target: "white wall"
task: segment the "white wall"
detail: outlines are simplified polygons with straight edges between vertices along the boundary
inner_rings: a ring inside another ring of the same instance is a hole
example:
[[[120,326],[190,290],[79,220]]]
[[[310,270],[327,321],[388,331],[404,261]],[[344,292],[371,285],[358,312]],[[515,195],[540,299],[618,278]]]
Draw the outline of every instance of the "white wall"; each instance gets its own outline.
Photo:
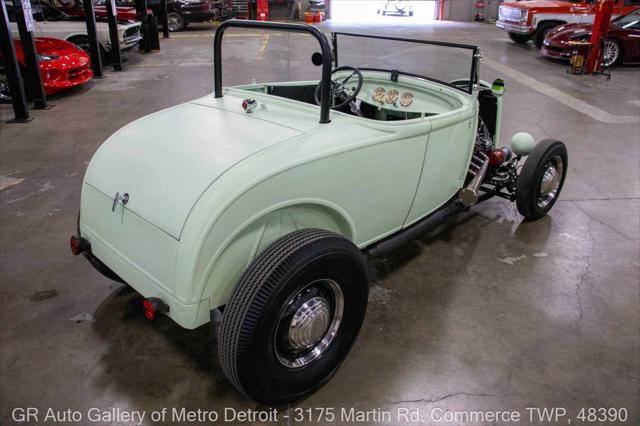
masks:
[[[444,20],[461,21],[469,22],[473,20],[477,12],[476,6],[477,0],[445,0],[444,16]],[[502,0],[484,0],[485,4],[485,20],[496,19],[498,7]]]

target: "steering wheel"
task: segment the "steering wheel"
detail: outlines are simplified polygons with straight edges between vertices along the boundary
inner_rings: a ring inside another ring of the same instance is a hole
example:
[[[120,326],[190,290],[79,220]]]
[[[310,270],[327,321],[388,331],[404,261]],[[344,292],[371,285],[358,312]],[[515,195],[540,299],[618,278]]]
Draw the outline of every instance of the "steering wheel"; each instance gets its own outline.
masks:
[[[363,84],[363,77],[360,70],[351,66],[342,66],[334,69],[332,72],[330,93],[331,97],[331,109],[338,109],[346,105],[351,103],[355,100],[361,89]],[[322,81],[316,86],[314,97],[317,105],[321,105],[321,98],[320,94]],[[352,71],[346,78],[334,79],[333,75],[343,71]],[[357,84],[351,84],[348,82],[355,76],[357,76],[358,80]],[[340,103],[336,104],[336,98],[341,99]]]

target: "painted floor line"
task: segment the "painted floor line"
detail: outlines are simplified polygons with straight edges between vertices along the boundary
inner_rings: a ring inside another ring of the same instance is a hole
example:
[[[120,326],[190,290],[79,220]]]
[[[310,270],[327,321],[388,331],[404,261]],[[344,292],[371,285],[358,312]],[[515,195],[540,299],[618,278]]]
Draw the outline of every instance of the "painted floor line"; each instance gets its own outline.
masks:
[[[606,123],[614,123],[618,124],[625,123],[630,123],[634,124],[640,122],[640,118],[636,116],[620,116],[614,115],[574,97],[545,83],[539,81],[527,75],[508,66],[484,57],[480,63],[488,66],[501,73],[514,79],[528,87],[553,99],[579,112],[587,115],[599,121]]]

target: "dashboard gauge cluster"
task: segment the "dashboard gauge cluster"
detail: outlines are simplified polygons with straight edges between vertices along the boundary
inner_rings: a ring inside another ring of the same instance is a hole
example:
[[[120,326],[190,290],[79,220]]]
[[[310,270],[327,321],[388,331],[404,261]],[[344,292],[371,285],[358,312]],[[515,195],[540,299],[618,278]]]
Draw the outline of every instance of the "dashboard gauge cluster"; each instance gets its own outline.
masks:
[[[372,96],[374,100],[375,101],[379,103],[384,103],[384,101],[386,93],[385,89],[381,87],[378,87],[373,91]]]
[[[372,97],[375,102],[380,104],[384,104],[385,102],[389,104],[395,105],[399,102],[402,107],[407,107],[411,105],[413,101],[414,95],[409,92],[405,92],[401,96],[398,90],[392,89],[387,92],[383,87],[377,87],[372,93]]]
[[[399,92],[396,90],[394,89],[387,92],[386,98],[386,102],[392,104],[396,104],[397,101],[399,96]]]
[[[414,97],[412,93],[408,92],[407,92],[403,94],[400,99],[400,105],[404,107],[407,107],[411,105]]]

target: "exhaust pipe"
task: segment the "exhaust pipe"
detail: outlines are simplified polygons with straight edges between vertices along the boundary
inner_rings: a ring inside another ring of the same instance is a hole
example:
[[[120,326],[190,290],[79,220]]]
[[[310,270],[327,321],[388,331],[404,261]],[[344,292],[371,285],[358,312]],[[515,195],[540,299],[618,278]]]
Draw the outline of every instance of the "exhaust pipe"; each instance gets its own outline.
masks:
[[[478,152],[473,155],[468,172],[473,177],[467,186],[460,190],[458,198],[463,205],[468,208],[474,205],[478,202],[479,195],[478,194],[478,190],[484,179],[489,165],[489,157],[482,152]]]

